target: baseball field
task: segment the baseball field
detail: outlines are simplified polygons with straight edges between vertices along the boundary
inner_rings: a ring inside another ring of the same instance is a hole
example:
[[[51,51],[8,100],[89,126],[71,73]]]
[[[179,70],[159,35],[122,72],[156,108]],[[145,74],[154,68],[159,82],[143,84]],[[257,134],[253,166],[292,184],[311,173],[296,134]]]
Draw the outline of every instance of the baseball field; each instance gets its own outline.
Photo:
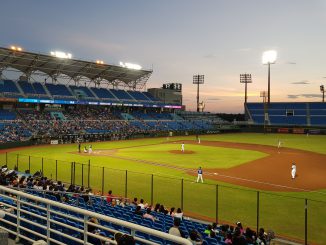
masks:
[[[190,216],[212,221],[226,222],[232,224],[239,220],[246,226],[256,229],[257,225],[268,230],[274,230],[276,234],[303,242],[305,235],[305,226],[309,244],[326,244],[326,158],[326,136],[316,135],[272,134],[253,134],[241,133],[237,134],[202,135],[200,145],[194,136],[142,139],[123,141],[101,142],[82,144],[82,149],[86,146],[92,145],[93,153],[79,153],[77,144],[63,145],[51,145],[1,150],[0,155],[0,163],[8,162],[9,168],[18,165],[20,172],[30,168],[31,173],[43,169],[44,175],[70,183],[73,175],[74,182],[105,193],[111,189],[115,195],[143,198],[149,203],[162,203],[169,207],[181,207]],[[198,166],[203,168],[204,183],[196,183]],[[294,161],[297,166],[297,174],[295,179],[291,180],[291,166]],[[186,151],[181,153],[181,145],[184,141]],[[278,141],[282,141],[282,148],[277,148]]]

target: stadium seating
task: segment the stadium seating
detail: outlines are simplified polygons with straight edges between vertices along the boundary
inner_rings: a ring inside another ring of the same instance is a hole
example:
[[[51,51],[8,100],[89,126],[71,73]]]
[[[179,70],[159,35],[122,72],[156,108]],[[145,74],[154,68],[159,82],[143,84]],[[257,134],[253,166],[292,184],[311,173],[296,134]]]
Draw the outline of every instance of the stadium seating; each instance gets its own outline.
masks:
[[[90,92],[89,88],[80,86],[69,86],[69,88],[73,91],[74,95],[78,97],[79,98],[84,98],[86,97],[95,98],[95,97],[91,91]]]
[[[17,87],[15,83],[11,80],[2,80],[4,81],[0,81],[0,93],[20,93],[20,92]]]
[[[45,85],[48,90],[52,96],[67,96],[71,97],[73,96],[66,86],[61,84],[47,84]]]
[[[117,98],[122,101],[126,101],[126,102],[130,101],[135,102],[135,100],[128,94],[129,93],[123,90],[120,90],[110,89],[110,92]]]
[[[101,99],[105,99],[110,101],[114,100],[118,100],[117,99],[109,90],[102,88],[90,88],[96,95],[97,97]]]
[[[281,125],[314,126],[325,126],[326,124],[325,117],[326,119],[326,107],[325,103],[315,102],[300,102],[296,103],[278,102],[270,103],[267,107],[268,119],[267,123],[270,125]],[[263,103],[248,103],[246,106],[246,111],[248,115],[252,120],[255,124],[264,124],[264,107]]]

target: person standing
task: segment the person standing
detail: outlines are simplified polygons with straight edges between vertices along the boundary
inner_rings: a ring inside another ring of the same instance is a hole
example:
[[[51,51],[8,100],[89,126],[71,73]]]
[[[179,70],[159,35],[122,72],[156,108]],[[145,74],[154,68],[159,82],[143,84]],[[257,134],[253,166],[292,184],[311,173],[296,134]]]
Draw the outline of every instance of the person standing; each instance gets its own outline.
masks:
[[[92,145],[89,145],[88,153],[92,153]]]
[[[203,172],[201,167],[199,167],[199,169],[197,171],[197,182],[196,180],[197,184],[199,181],[200,179],[202,184],[203,182],[203,177],[202,176]]]
[[[81,144],[79,140],[78,142],[78,150],[80,154],[81,152]]]
[[[292,164],[291,173],[292,179],[295,179],[296,175],[296,164],[294,163]]]
[[[181,151],[184,152],[185,150],[185,146],[184,141],[181,145]]]

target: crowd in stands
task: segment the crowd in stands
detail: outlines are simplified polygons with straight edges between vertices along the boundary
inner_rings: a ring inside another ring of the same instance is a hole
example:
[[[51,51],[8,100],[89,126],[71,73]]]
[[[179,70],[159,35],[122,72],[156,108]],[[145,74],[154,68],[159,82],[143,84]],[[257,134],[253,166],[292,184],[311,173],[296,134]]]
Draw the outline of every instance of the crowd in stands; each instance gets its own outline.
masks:
[[[237,222],[234,226],[226,224],[221,225],[216,223],[208,224],[204,231],[200,231],[193,229],[184,234],[184,230],[180,229],[180,225],[184,222],[184,215],[181,209],[172,207],[168,209],[162,204],[158,203],[152,206],[147,203],[142,199],[135,198],[131,200],[113,195],[111,189],[106,196],[101,198],[102,205],[106,205],[112,208],[117,207],[130,207],[133,211],[133,215],[141,218],[150,220],[153,224],[160,221],[161,217],[169,216],[174,220],[167,232],[173,235],[186,238],[194,244],[203,244],[205,239],[216,238],[219,236],[221,243],[231,245],[231,244],[238,245],[252,244],[267,245],[272,238],[274,238],[272,233],[266,234],[262,227],[258,233],[249,228],[244,229],[241,222]],[[64,203],[71,204],[71,200],[78,200],[75,198],[82,198],[87,205],[92,205],[92,198],[102,193],[93,193],[91,189],[73,185],[66,186],[60,181],[57,182],[42,176],[42,173],[38,172],[32,176],[28,176],[24,175],[18,176],[16,171],[7,169],[7,166],[2,166],[0,176],[0,184],[6,186],[20,189],[21,190],[36,190],[44,193],[44,197]],[[89,232],[98,233],[98,229],[90,225]],[[103,244],[97,239],[90,238],[94,244]],[[91,218],[91,222],[98,223],[96,219]],[[133,239],[129,236],[124,238],[132,241]],[[122,237],[123,233],[117,236]]]
[[[10,113],[16,118],[13,120],[4,120],[0,118],[0,143],[3,143],[28,140],[32,135],[36,138],[47,138],[56,137],[63,135],[106,134],[117,134],[128,135],[148,133],[154,133],[164,131],[182,131],[206,129],[210,127],[208,123],[204,122],[181,120],[172,120],[170,113],[149,112],[146,114],[143,112],[133,112],[130,114],[139,115],[135,120],[125,120],[121,115],[121,111],[117,110],[111,112],[107,107],[68,107],[63,110],[46,110],[40,111],[27,109],[14,111]],[[148,115],[149,120],[143,115]]]

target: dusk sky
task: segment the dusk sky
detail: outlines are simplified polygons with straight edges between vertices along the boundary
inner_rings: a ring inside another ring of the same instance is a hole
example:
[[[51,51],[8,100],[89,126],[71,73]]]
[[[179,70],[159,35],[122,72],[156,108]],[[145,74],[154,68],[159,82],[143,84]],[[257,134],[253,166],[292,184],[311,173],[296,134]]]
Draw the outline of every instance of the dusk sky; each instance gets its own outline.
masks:
[[[26,51],[48,53],[52,50],[60,50],[73,53],[74,58],[89,60],[101,59],[110,64],[116,64],[122,61],[140,64],[143,68],[154,69],[146,88],[158,87],[167,82],[177,82],[183,84],[184,103],[190,111],[195,109],[196,88],[192,83],[192,76],[199,73],[205,75],[205,83],[201,88],[201,98],[206,104],[206,110],[217,112],[243,112],[244,86],[239,81],[239,73],[252,73],[253,83],[249,85],[249,102],[260,101],[259,92],[267,89],[267,66],[262,65],[261,58],[263,52],[272,49],[278,51],[278,60],[271,67],[271,101],[321,101],[320,84],[326,84],[326,32],[326,0],[275,0],[271,1],[257,0],[174,0],[138,0],[100,1],[66,0],[46,1],[28,0],[24,1],[1,0],[1,19],[0,46],[5,47],[14,44],[22,46]]]

